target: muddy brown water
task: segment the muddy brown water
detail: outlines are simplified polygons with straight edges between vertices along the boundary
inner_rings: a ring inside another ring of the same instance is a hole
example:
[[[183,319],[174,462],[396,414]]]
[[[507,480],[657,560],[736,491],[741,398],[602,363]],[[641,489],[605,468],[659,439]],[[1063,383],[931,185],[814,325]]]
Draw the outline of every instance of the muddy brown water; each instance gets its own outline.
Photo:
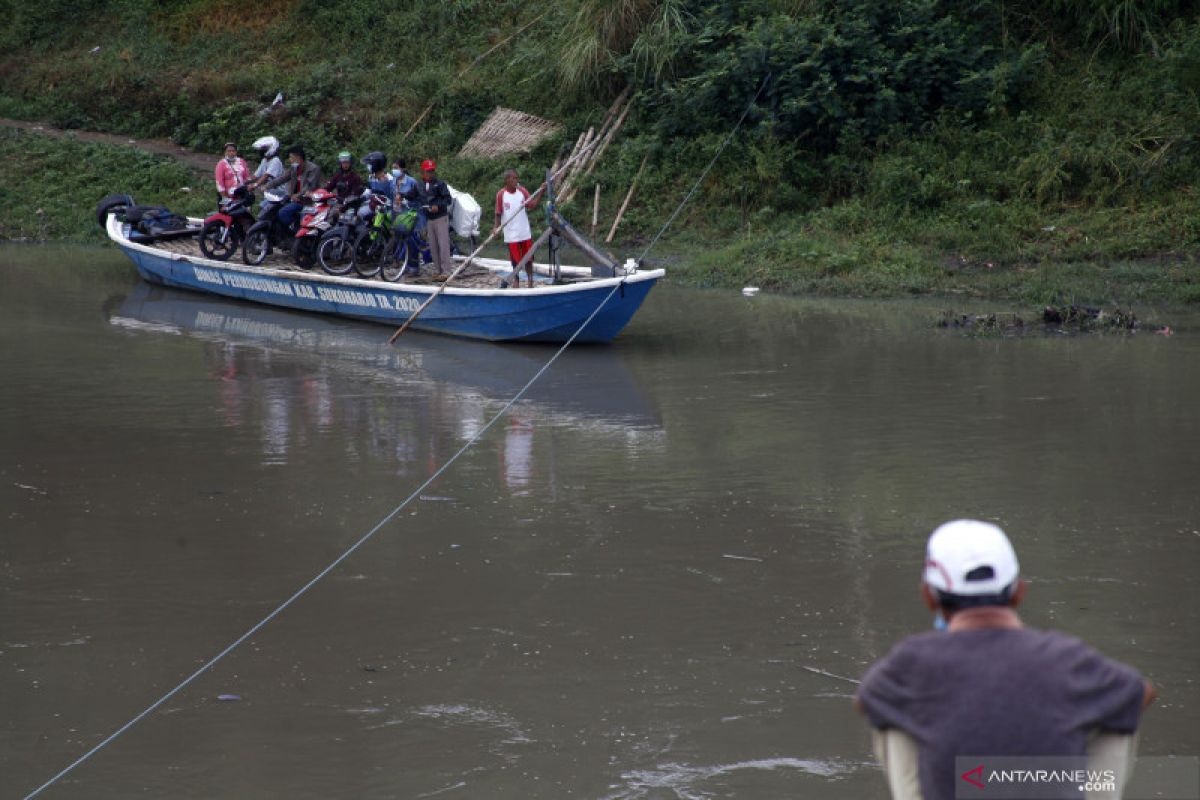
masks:
[[[44,793],[44,797],[680,798],[883,797],[864,725],[849,708],[850,682],[900,637],[929,627],[915,590],[927,530],[958,514],[999,520],[1011,534],[1031,584],[1026,621],[1069,631],[1143,670],[1163,692],[1143,727],[1143,754],[1200,753],[1200,613],[1195,576],[1200,560],[1200,338],[1193,333],[982,340],[931,329],[932,309],[902,304],[830,303],[661,287],[613,346],[570,351],[478,444],[349,559],[232,654]],[[485,424],[553,351],[409,335],[389,349],[386,329],[149,288],[112,248],[0,247],[0,500],[4,517],[0,547],[0,773],[7,795],[20,796],[40,785],[231,643],[382,519]]]

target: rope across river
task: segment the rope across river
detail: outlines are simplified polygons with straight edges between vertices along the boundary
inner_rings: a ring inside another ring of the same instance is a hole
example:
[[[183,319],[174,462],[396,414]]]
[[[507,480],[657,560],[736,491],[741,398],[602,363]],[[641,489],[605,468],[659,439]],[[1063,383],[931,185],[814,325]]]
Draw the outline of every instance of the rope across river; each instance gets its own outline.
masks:
[[[211,669],[290,606],[369,541],[439,478],[510,410],[561,356],[625,282],[624,277],[615,283],[611,290],[584,321],[547,361],[503,407],[436,471],[349,547],[258,622],[175,686],[41,785],[24,796],[26,800],[36,797],[92,757]],[[642,254],[643,259],[666,231],[695,192],[730,142],[765,89],[770,78],[769,72],[743,113],[708,165]]]

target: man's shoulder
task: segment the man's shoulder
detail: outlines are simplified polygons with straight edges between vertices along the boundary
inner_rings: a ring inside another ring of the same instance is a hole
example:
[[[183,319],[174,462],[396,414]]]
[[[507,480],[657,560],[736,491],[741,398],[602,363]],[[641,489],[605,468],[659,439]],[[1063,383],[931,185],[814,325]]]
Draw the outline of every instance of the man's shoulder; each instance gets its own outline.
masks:
[[[988,628],[953,632],[929,631],[905,637],[894,646],[888,657],[911,659],[921,659],[930,654],[942,655],[959,651],[981,652],[994,651],[1002,657],[1028,651],[1047,651],[1058,654],[1073,650],[1083,650],[1092,651],[1090,647],[1075,637],[1056,631],[1031,628]]]

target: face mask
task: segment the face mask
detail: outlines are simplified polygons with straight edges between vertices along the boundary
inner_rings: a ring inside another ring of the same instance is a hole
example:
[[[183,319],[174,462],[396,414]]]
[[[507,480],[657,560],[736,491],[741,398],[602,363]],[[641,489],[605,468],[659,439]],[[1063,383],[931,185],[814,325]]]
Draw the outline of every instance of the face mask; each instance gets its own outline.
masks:
[[[399,169],[392,169],[391,172],[392,176],[398,178],[403,175],[403,170]]]
[[[938,610],[933,621],[933,628],[938,631],[944,631],[948,629],[948,624],[941,610]]]
[[[231,164],[235,163],[236,157],[237,156],[226,156],[226,160]]]

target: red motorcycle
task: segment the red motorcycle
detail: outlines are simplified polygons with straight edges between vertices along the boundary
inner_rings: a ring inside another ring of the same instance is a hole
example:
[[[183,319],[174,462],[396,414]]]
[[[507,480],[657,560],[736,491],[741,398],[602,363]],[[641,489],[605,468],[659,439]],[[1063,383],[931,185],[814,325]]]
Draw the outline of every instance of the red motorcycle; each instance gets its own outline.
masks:
[[[255,221],[251,208],[253,196],[244,185],[236,188],[230,198],[220,198],[218,210],[205,219],[199,237],[199,247],[206,258],[221,261],[228,260],[239,248],[246,234]]]
[[[338,203],[336,193],[322,189],[317,189],[309,194],[310,204],[304,207],[300,225],[293,240],[292,253],[295,263],[303,269],[308,270],[317,265],[317,246],[322,235],[332,228],[338,217]]]

